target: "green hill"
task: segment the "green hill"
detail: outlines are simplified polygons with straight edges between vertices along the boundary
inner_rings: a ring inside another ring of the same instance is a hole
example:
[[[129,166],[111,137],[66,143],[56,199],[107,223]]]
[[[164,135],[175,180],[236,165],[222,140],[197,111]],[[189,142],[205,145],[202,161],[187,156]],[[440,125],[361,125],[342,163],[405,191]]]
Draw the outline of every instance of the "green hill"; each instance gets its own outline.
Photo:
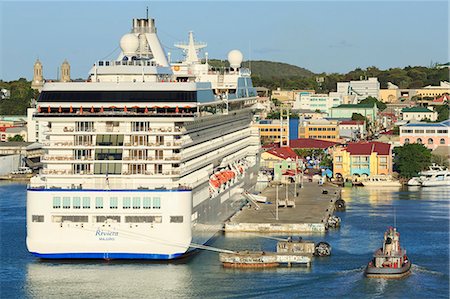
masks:
[[[315,81],[315,74],[307,69],[285,63],[257,60],[259,61],[245,61],[241,64],[248,69],[251,65],[252,77],[254,86],[263,86],[272,89],[279,87],[287,89],[315,89],[317,84]],[[229,67],[229,61],[212,59],[207,62],[214,67]]]

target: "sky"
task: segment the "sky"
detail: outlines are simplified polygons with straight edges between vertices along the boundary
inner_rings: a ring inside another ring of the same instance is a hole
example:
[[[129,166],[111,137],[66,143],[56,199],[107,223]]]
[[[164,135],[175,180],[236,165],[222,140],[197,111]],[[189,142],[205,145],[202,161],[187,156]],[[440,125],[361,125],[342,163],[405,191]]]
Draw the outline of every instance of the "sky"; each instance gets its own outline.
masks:
[[[375,66],[381,69],[418,65],[429,66],[431,62],[449,62],[449,1],[253,1],[97,1],[14,1],[0,0],[0,79],[8,81],[23,77],[31,80],[33,73],[33,64],[38,57],[43,64],[44,79],[56,78],[58,68],[66,58],[71,65],[71,78],[86,78],[89,70],[96,61],[102,59],[116,59],[119,52],[119,43],[121,36],[129,32],[133,18],[144,18],[149,6],[149,16],[156,19],[159,37],[166,51],[170,51],[175,58],[181,57],[181,53],[173,47],[174,42],[187,41],[188,31],[193,30],[196,40],[208,43],[207,51],[210,58],[225,59],[229,50],[238,49],[244,54],[244,59],[284,62],[306,68],[316,73],[327,72],[345,73],[358,67],[363,68]]]

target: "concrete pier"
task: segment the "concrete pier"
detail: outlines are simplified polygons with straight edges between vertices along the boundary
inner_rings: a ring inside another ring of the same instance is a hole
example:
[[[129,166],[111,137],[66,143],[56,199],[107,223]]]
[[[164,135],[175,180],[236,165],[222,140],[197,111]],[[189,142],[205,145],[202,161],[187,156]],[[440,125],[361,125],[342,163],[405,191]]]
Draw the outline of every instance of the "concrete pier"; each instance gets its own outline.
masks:
[[[324,233],[327,229],[327,220],[333,214],[335,206],[335,201],[339,198],[340,188],[330,184],[326,184],[321,186],[313,182],[305,182],[303,188],[297,188],[298,196],[295,196],[295,189],[293,185],[289,185],[288,192],[288,201],[294,201],[293,207],[278,207],[277,213],[276,194],[276,187],[268,187],[260,194],[267,197],[272,204],[258,203],[259,208],[254,204],[243,209],[231,218],[225,225],[225,232],[291,233],[312,232]],[[278,186],[278,194],[279,202],[286,200],[286,186]],[[323,194],[323,190],[327,190],[327,194]]]

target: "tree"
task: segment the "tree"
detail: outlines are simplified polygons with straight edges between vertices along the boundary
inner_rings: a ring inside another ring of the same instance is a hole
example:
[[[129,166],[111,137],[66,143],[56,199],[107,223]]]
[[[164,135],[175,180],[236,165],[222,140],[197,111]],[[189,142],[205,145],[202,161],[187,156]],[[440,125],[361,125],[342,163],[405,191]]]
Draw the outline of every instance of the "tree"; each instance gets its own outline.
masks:
[[[12,137],[8,137],[8,141],[17,142],[23,142],[24,140],[22,136],[18,134],[16,134],[16,135]]]
[[[417,176],[420,171],[424,170],[431,165],[431,150],[427,149],[423,144],[414,143],[412,144],[406,144],[403,146],[394,148],[395,160],[394,159],[395,166],[394,168],[399,172],[400,176],[406,178],[410,178],[414,176]]]
[[[361,101],[360,104],[371,104],[376,103],[378,109],[381,111],[385,109],[386,109],[387,105],[384,103],[378,100],[377,98],[369,96]]]
[[[436,111],[438,112],[438,116],[437,121],[439,122],[450,119],[449,118],[449,114],[450,108],[448,104],[444,104],[446,105],[443,105],[436,107]]]
[[[366,121],[367,124],[367,118],[361,114],[359,113],[352,113],[352,115],[351,119],[357,121]]]

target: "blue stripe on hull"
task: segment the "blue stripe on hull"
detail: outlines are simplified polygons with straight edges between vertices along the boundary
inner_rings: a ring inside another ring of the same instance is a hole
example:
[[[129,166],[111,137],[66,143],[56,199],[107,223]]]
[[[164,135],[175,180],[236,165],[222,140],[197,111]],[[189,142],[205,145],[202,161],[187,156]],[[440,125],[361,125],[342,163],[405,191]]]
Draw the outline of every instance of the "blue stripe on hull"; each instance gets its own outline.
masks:
[[[35,252],[31,252],[34,256],[45,259],[136,259],[159,260],[166,260],[175,259],[180,257],[185,253],[167,254],[149,254],[127,253],[57,253],[43,254]]]

